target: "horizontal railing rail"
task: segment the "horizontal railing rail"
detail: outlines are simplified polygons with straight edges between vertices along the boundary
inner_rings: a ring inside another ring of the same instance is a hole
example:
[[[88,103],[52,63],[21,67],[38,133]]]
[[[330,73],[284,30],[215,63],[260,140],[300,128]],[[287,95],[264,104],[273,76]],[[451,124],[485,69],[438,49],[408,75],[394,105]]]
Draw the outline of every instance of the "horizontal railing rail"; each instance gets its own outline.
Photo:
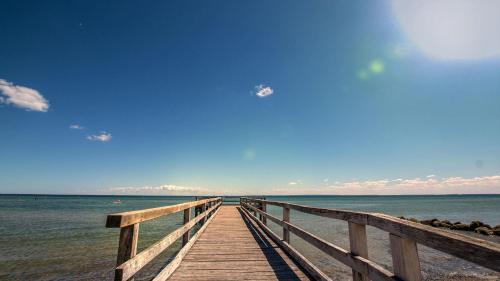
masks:
[[[332,257],[353,269],[353,280],[418,280],[422,279],[417,249],[417,243],[430,247],[496,271],[500,271],[500,245],[495,243],[459,234],[448,232],[383,214],[319,208],[281,202],[248,198],[242,197],[241,204],[246,214],[255,221],[286,250],[314,277],[319,280],[332,280],[322,272],[290,245],[290,232]],[[350,251],[347,250],[314,235],[290,223],[290,210],[294,210],[309,214],[347,221],[349,230]],[[366,225],[373,226],[389,233],[394,274],[376,263],[368,259],[368,252],[366,232]],[[283,219],[278,218],[267,213],[267,205],[283,207]],[[267,227],[267,219],[281,226],[283,230],[282,239]]]
[[[222,204],[222,197],[216,197],[169,206],[112,214],[108,215],[106,223],[106,227],[115,228],[120,228],[120,234],[117,258],[117,266],[115,270],[115,280],[129,280],[147,264],[160,254],[177,240],[182,237],[182,247],[175,257],[154,279],[158,281],[167,279],[179,265],[182,259],[210,222]],[[139,236],[139,223],[171,214],[176,213],[184,210],[183,225],[144,250],[137,254],[137,244]],[[203,225],[191,239],[189,231],[198,223],[203,223]],[[191,220],[192,208],[200,208],[200,213]]]

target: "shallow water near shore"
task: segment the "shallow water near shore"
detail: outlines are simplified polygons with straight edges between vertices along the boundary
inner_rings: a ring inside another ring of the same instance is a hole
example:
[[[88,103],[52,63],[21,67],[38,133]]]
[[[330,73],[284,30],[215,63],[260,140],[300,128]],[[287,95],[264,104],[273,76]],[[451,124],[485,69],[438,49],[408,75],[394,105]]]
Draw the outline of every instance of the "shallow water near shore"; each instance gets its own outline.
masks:
[[[194,197],[184,197],[164,196],[158,197],[124,196],[61,196],[39,195],[0,195],[0,280],[111,280],[115,262],[119,230],[104,228],[106,215],[110,213],[169,205],[194,200]],[[446,196],[281,196],[267,197],[271,200],[292,202],[299,204],[320,207],[385,213],[397,216],[414,217],[418,219],[426,219],[435,218],[468,223],[473,220],[480,220],[491,225],[500,225],[500,195],[448,195]],[[419,253],[425,278],[429,280],[474,280],[478,279],[493,280],[500,280],[499,274],[464,261],[419,245]],[[340,221],[317,217],[292,211],[291,216],[292,222],[315,234],[347,249],[349,248],[347,223]],[[292,235],[292,244],[335,280],[350,280],[351,270],[323,254]],[[176,214],[167,217],[140,224],[139,250],[143,249],[181,225],[181,214]],[[391,269],[388,234],[369,226],[368,230],[370,258]],[[166,263],[181,246],[177,243],[143,272],[136,280],[150,280],[153,273]],[[269,207],[268,211],[278,216],[282,215],[279,208]],[[499,237],[490,237],[486,239],[500,243]],[[487,236],[466,233],[483,239]],[[280,229],[270,224],[277,233],[281,233]],[[120,204],[113,203],[120,199]]]

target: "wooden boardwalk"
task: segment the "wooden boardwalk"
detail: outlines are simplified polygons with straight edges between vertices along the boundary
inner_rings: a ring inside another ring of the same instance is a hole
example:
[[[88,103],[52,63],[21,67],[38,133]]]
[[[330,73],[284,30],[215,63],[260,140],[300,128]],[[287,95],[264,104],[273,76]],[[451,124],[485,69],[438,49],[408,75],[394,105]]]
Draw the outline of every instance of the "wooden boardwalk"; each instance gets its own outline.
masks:
[[[169,206],[111,214],[107,216],[106,227],[121,228],[118,244],[117,262],[114,279],[118,281],[132,280],[135,274],[177,241],[182,240],[182,247],[173,259],[154,277],[153,281],[173,280],[177,281],[278,280],[308,280],[331,281],[335,278],[326,274],[298,251],[290,242],[291,233],[332,258],[350,267],[354,281],[423,281],[417,249],[418,243],[495,271],[500,272],[500,244],[451,232],[382,214],[312,207],[270,200],[242,197],[238,206],[223,205],[224,199],[220,197],[212,197]],[[292,223],[290,219],[291,210],[314,216],[345,221],[348,223],[350,247],[346,249],[313,234]],[[178,228],[147,248],[138,253],[137,248],[140,223],[178,212],[184,213],[182,226]],[[366,231],[366,226],[374,227],[387,232],[393,264],[391,270],[371,260],[368,255],[368,237]],[[282,217],[276,217],[267,212],[267,206],[282,208]],[[275,224],[281,228],[282,234],[275,233],[267,224]],[[191,233],[192,228],[202,224],[196,233]]]
[[[204,280],[202,281],[214,280],[310,280],[300,267],[281,249],[252,221],[247,219],[238,206],[222,206],[218,213],[184,258],[180,265],[169,279],[173,281]]]

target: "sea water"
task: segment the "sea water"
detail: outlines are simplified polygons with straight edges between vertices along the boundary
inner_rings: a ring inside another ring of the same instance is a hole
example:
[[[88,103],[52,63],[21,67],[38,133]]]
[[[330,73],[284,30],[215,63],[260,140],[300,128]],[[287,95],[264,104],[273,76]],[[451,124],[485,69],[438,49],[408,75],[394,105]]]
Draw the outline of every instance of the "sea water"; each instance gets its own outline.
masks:
[[[0,195],[0,280],[112,280],[118,243],[119,229],[105,228],[106,214],[176,204],[193,200],[195,197],[155,196],[67,196],[41,195]],[[500,195],[444,195],[440,196],[268,196],[268,200],[281,201],[317,207],[384,213],[392,215],[427,219],[436,218],[469,223],[473,220],[480,220],[491,225],[500,225]],[[419,255],[425,278],[429,280],[446,280],[477,279],[500,280],[499,274],[434,250],[419,245]],[[291,210],[291,222],[339,246],[349,249],[348,231],[346,222],[304,214]],[[291,235],[292,245],[335,280],[349,280],[351,275],[350,269],[307,244],[299,238]],[[150,245],[182,224],[182,212],[140,224],[139,251]],[[369,258],[391,270],[388,233],[368,226]],[[142,271],[136,280],[148,280],[165,265],[180,248],[179,240],[174,245]],[[269,207],[268,211],[277,217],[281,216],[281,208]],[[281,235],[281,229],[269,222],[270,228]],[[500,243],[499,237],[488,237],[487,239]],[[467,233],[481,239],[486,236]]]

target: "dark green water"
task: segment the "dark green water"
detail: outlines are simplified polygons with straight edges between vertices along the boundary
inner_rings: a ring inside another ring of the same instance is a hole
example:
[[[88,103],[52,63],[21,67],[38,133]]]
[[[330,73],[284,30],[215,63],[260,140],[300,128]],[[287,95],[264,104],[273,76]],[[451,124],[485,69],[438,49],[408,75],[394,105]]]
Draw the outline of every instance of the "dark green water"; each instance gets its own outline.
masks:
[[[169,205],[193,200],[195,197],[83,196],[8,195],[0,195],[0,280],[112,280],[112,270],[115,262],[119,230],[104,228],[106,215],[111,213]],[[406,217],[447,219],[468,222],[478,219],[493,225],[500,224],[500,195],[464,195],[462,196],[283,196],[267,197],[271,200],[292,202],[305,205],[332,208],[379,212]],[[420,246],[419,250],[423,269],[427,278],[446,276],[471,276],[498,279],[499,275],[480,267]],[[347,223],[302,214],[292,211],[292,222],[328,240],[348,249]],[[181,225],[181,213],[140,224],[139,250],[146,247]],[[335,280],[348,280],[350,275],[349,269],[305,244],[299,239],[292,236],[292,244],[302,251],[322,269],[333,276]],[[370,258],[390,268],[391,261],[388,252],[388,238],[386,233],[368,228]],[[141,274],[137,280],[148,280],[153,272],[158,271],[181,246],[177,243]],[[281,210],[270,207],[269,211],[279,216]],[[113,204],[116,199],[121,199],[122,204]],[[498,242],[497,238],[488,238]],[[273,227],[279,233],[279,228]]]

